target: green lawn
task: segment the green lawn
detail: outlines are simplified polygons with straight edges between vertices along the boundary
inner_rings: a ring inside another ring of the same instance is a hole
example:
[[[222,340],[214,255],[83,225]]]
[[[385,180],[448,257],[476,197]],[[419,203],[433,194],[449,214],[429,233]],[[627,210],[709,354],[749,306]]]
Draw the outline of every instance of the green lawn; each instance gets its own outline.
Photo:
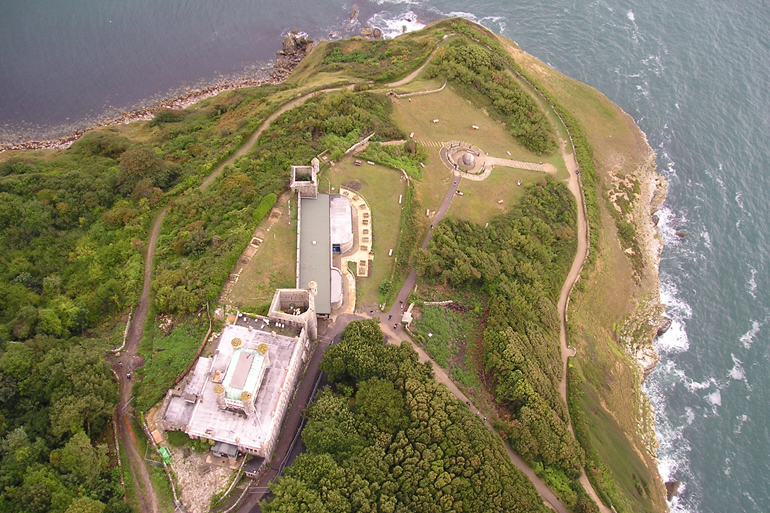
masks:
[[[495,215],[508,210],[523,196],[527,186],[545,180],[546,175],[541,172],[514,169],[505,167],[495,167],[489,177],[483,181],[462,180],[458,190],[462,192],[462,196],[456,195],[452,202],[448,213],[456,218],[480,224],[486,223]],[[517,185],[518,180],[522,180],[522,186]],[[504,203],[498,203],[501,199]]]
[[[399,99],[395,105],[394,118],[406,133],[414,132],[414,139],[418,141],[438,141],[461,140],[476,145],[489,155],[504,158],[509,157],[518,160],[530,162],[550,162],[559,168],[564,166],[558,151],[549,156],[542,156],[532,153],[516,142],[503,125],[454,91],[449,84],[444,90],[438,93],[412,97],[410,102],[408,98]],[[433,119],[439,119],[438,123],[433,123]],[[473,129],[474,124],[480,128]]]
[[[397,94],[408,93],[436,89],[441,87],[443,83],[443,80],[437,78],[433,79],[428,79],[424,78],[424,71],[410,82],[394,89]],[[404,101],[407,99],[401,99],[398,101]]]
[[[276,204],[281,213],[281,217],[273,222],[269,214],[259,225],[259,235],[263,240],[254,256],[249,263],[244,265],[239,262],[233,272],[237,272],[243,266],[240,277],[230,292],[230,300],[233,305],[251,311],[257,311],[271,301],[276,288],[292,288],[296,284],[296,196],[287,193],[281,196]],[[289,200],[291,204],[291,212],[289,212]]]
[[[392,275],[392,257],[387,256],[390,249],[395,249],[399,235],[399,226],[402,206],[398,204],[399,196],[405,194],[406,186],[400,171],[377,165],[372,166],[365,163],[361,166],[355,166],[352,158],[347,158],[321,173],[320,184],[323,191],[328,190],[329,183],[335,190],[331,192],[338,193],[340,185],[352,182],[360,184],[359,192],[368,203],[372,211],[373,242],[374,258],[369,277],[357,279],[357,297],[359,310],[365,307],[370,308],[380,302],[378,287]]]
[[[427,209],[433,211],[437,210],[443,199],[453,180],[453,174],[441,161],[438,148],[427,147],[429,157],[420,180],[415,182],[415,186],[417,198],[422,208],[419,218],[424,219],[424,228],[428,225],[428,219],[424,214]]]
[[[523,148],[508,132],[503,126],[448,87],[441,92],[412,98],[411,103],[406,99],[399,99],[394,110],[394,118],[406,133],[414,132],[414,140],[438,142],[452,140],[466,141],[478,146],[489,155],[529,162],[549,162],[557,167],[558,172],[555,178],[560,180],[567,178],[567,171],[559,152],[547,157],[539,156]],[[506,209],[523,194],[522,188],[516,185],[518,179],[522,179],[523,185],[542,179],[543,173],[497,167],[489,178],[482,182],[463,181],[461,186],[464,196],[455,198],[450,209],[451,214],[463,219],[480,223],[485,222],[493,215]],[[427,145],[429,159],[424,170],[422,179],[416,184],[418,197],[423,209],[437,210],[453,178],[452,174],[440,160],[438,147]],[[438,123],[432,123],[432,119],[439,119]],[[479,130],[473,129],[472,125],[478,126]],[[503,198],[503,204],[496,203]]]

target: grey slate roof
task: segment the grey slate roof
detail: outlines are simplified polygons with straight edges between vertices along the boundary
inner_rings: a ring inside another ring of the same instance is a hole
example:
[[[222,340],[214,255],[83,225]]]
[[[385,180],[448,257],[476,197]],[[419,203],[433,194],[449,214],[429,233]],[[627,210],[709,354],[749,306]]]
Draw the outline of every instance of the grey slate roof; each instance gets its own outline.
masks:
[[[330,199],[328,194],[318,194],[317,199],[301,198],[300,241],[300,258],[298,288],[307,288],[310,281],[316,281],[318,289],[318,293],[315,299],[316,314],[331,314],[331,304],[330,300],[331,292],[331,259],[330,224]]]

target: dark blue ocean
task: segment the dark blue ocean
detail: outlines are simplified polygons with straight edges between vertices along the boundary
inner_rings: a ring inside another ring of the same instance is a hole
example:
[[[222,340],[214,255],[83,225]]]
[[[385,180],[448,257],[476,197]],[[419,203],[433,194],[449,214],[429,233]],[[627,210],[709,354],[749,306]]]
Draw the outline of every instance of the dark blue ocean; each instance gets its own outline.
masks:
[[[770,211],[770,11],[767,1],[707,2],[700,0],[597,1],[409,0],[350,1],[330,0],[269,2],[262,0],[68,0],[0,0],[0,141],[61,136],[76,128],[222,78],[258,75],[268,64],[286,31],[297,28],[315,38],[352,36],[367,22],[393,35],[443,16],[463,15],[513,39],[525,50],[568,75],[596,87],[633,116],[658,154],[658,166],[670,182],[668,199],[661,214],[665,248],[661,264],[662,296],[675,323],[657,343],[662,359],[646,386],[656,410],[660,468],[663,479],[682,481],[681,495],[671,509],[683,512],[770,512],[770,275],[767,228]],[[682,240],[674,232],[687,232]]]

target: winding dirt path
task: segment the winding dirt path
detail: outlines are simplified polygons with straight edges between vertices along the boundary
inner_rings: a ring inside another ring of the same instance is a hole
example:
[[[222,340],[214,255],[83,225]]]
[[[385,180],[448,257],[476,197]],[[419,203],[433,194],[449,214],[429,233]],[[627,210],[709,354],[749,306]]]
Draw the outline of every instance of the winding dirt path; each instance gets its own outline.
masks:
[[[379,319],[381,328],[391,342],[398,344],[402,340],[408,340],[416,352],[421,362],[431,361],[436,381],[444,384],[453,395],[462,402],[468,405],[470,411],[480,416],[481,412],[476,408],[443,369],[434,362],[422,347],[415,343],[401,325],[399,321],[402,313],[402,306],[408,305],[408,299],[416,283],[416,274],[413,269],[407,277],[391,309],[387,312],[378,313],[372,316]],[[548,486],[520,456],[513,452],[509,445],[503,442],[506,451],[512,463],[528,477],[545,503],[559,513],[570,513]],[[446,214],[461,180],[460,174],[454,173],[454,178],[443,200],[431,222],[431,226],[438,224]],[[432,234],[430,228],[420,247],[426,249]],[[484,417],[485,426],[496,434],[497,432]]]
[[[574,153],[568,153],[566,149],[570,141],[560,140],[560,150],[569,175],[567,184],[576,201],[577,211],[577,246],[575,256],[560,293],[557,309],[560,320],[560,340],[563,375],[559,385],[559,392],[566,405],[567,399],[567,377],[569,357],[575,356],[576,350],[568,345],[566,325],[567,321],[566,312],[571,291],[578,278],[588,254],[588,225],[579,176],[579,170]],[[568,511],[548,487],[521,458],[512,451],[508,444],[504,444],[513,463],[528,476],[545,502],[561,513]],[[389,336],[408,339],[420,356],[420,361],[431,361],[430,357],[404,333],[399,335],[397,325],[392,324],[392,318],[400,319],[400,305],[394,304],[389,313],[379,315],[382,328]],[[614,513],[599,498],[586,476],[585,469],[581,469],[580,482],[602,513]],[[445,384],[456,397],[464,402],[469,401],[440,367],[434,365],[436,379]],[[443,218],[460,181],[459,176],[450,188],[432,222],[432,227]],[[406,305],[407,300],[416,282],[415,272],[411,271],[398,295],[399,301]],[[393,87],[403,85],[418,75],[428,63],[435,50],[423,65],[403,80],[389,85]],[[547,102],[539,93],[532,95],[546,112],[552,110]],[[426,248],[431,235],[429,230],[421,247]],[[567,426],[574,437],[571,418]],[[509,70],[510,74],[520,82],[522,77],[516,76]],[[385,314],[390,316],[385,321]]]
[[[577,173],[578,167],[573,154],[569,154],[565,151],[566,141],[561,141],[561,152],[569,174],[568,187],[576,200],[578,213],[577,220],[577,249],[572,264],[561,290],[557,308],[560,321],[560,337],[562,364],[564,372],[559,385],[560,394],[566,405],[567,397],[567,384],[568,358],[575,355],[575,350],[568,345],[566,329],[567,318],[566,311],[570,293],[578,277],[588,253],[587,230],[587,221]],[[571,421],[570,422],[570,430],[572,430]]]
[[[303,103],[309,99],[320,94],[341,90],[344,89],[341,87],[324,89],[298,96],[297,98],[285,104],[267,118],[265,120],[254,133],[245,144],[230,157],[213,171],[199,186],[199,190],[203,191],[215,181],[222,173],[227,165],[234,163],[236,159],[247,153],[254,145],[259,137],[269,125],[283,113]]]
[[[112,363],[120,379],[121,400],[117,407],[114,422],[117,427],[120,440],[126,452],[140,508],[143,513],[159,513],[159,502],[151,480],[149,471],[137,444],[136,437],[128,418],[128,412],[132,396],[133,381],[129,377],[142,363],[141,358],[137,355],[149,309],[156,246],[165,216],[169,209],[167,205],[159,212],[154,221],[147,244],[144,264],[145,268],[142,290],[136,312],[130,325],[124,350]],[[267,118],[244,145],[229,158],[208,175],[199,186],[199,190],[204,191],[221,175],[225,167],[252,149],[258,138],[264,131],[278,116],[317,95],[342,89],[340,86],[316,91],[302,95],[282,106]]]
[[[168,210],[168,205],[158,213],[154,222],[147,245],[147,251],[145,255],[145,268],[143,285],[137,309],[128,332],[125,349],[117,360],[118,374],[120,378],[121,399],[116,411],[116,423],[120,440],[128,458],[138,501],[143,512],[157,513],[159,509],[159,502],[152,483],[148,469],[139,450],[135,435],[126,412],[132,399],[132,389],[133,383],[129,378],[134,369],[140,365],[137,354],[143,333],[144,324],[148,313],[154,255],[163,219]]]
[[[567,378],[569,358],[576,355],[576,350],[568,344],[566,329],[567,321],[567,309],[570,293],[578,278],[588,254],[588,243],[587,222],[577,165],[574,154],[570,154],[565,151],[567,142],[562,139],[561,144],[562,156],[569,172],[568,186],[576,200],[578,212],[577,221],[577,249],[572,265],[563,285],[557,307],[558,314],[560,319],[560,339],[563,374],[559,387],[561,397],[567,404]],[[614,510],[610,509],[601,501],[587,477],[585,467],[581,469],[580,483],[599,508],[602,513],[613,513]],[[568,427],[574,437],[574,431],[570,417]]]
[[[392,83],[384,85],[388,88],[392,88],[399,87],[406,84],[410,82],[419,75],[430,62],[438,49],[439,42],[431,53],[426,59],[424,63],[414,71],[402,79]]]

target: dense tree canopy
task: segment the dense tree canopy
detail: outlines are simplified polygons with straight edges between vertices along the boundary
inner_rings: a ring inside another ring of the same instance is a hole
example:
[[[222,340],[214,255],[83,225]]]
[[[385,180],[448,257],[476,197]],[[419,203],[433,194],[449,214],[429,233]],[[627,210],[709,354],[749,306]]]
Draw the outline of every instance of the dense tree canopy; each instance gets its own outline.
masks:
[[[560,355],[559,322],[555,304],[574,251],[575,207],[565,185],[550,180],[530,188],[520,203],[509,212],[494,219],[485,227],[449,218],[437,226],[428,249],[417,254],[416,271],[426,279],[439,281],[456,288],[469,288],[487,294],[489,307],[483,339],[485,369],[493,378],[490,384],[497,400],[510,417],[498,427],[516,451],[554,485],[566,482],[563,493],[572,497],[571,503],[576,505],[583,490],[576,481],[584,464],[583,451],[568,429],[568,412],[557,389],[563,373]]]
[[[406,342],[399,346],[385,345],[382,333],[374,320],[348,324],[340,343],[328,349],[321,366],[335,386],[324,390],[307,412],[308,421],[303,436],[307,449],[277,482],[270,485],[276,497],[262,508],[267,512],[472,512],[547,512],[529,480],[511,463],[500,442],[466,406],[453,397],[446,388],[435,381],[430,367],[419,363],[416,354]]]
[[[69,347],[60,341],[39,335],[35,339],[22,343],[10,344],[0,358],[0,489],[0,511],[17,512],[46,512],[83,511],[105,511],[105,505],[113,498],[122,496],[122,489],[116,469],[110,468],[106,445],[95,443],[111,418],[116,397],[116,388],[111,371],[103,359],[100,349],[77,345]],[[87,503],[91,509],[82,509]]]
[[[162,199],[184,177],[189,178],[206,171],[239,137],[219,124],[222,114],[249,94],[242,91],[219,98],[225,105],[219,110],[178,111],[172,116],[177,122],[172,126],[136,127],[145,142],[139,143],[117,134],[114,127],[88,133],[66,150],[6,157],[0,162],[0,287],[0,503],[0,511],[82,512],[126,512],[117,468],[107,464],[107,448],[102,441],[110,438],[109,425],[117,398],[114,376],[104,360],[105,340],[94,331],[109,316],[134,304],[142,284],[144,247],[149,222]],[[186,249],[194,255],[208,242],[193,231]]]

